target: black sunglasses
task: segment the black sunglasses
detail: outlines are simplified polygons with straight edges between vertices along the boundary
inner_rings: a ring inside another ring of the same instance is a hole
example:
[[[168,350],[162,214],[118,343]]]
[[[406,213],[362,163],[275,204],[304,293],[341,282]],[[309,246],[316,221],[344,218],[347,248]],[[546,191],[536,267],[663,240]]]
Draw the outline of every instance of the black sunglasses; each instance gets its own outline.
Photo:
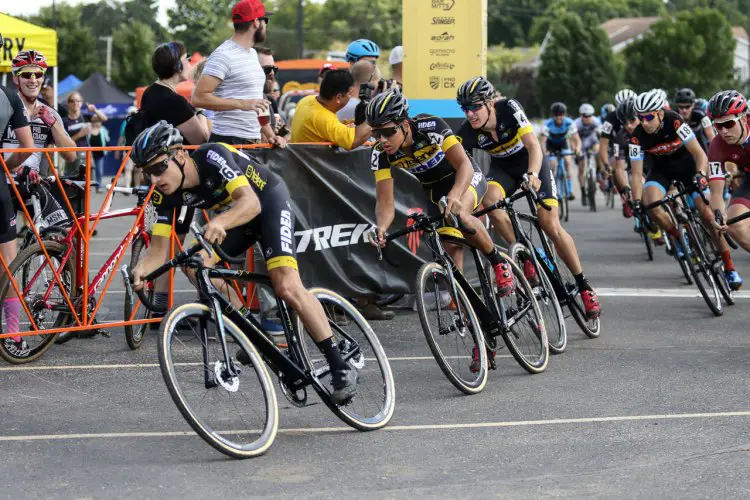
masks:
[[[169,154],[166,159],[161,162],[156,163],[148,165],[142,167],[142,172],[147,175],[152,176],[158,176],[164,173],[168,168],[170,161],[174,158],[175,154]]]
[[[462,105],[460,106],[463,112],[465,113],[468,111],[475,112],[485,106],[485,104],[483,103],[472,103],[474,104],[466,105]]]
[[[270,18],[265,16],[263,17],[257,18],[261,21],[263,21],[267,24],[271,23],[270,22]]]
[[[396,133],[399,128],[397,125],[392,127],[380,128],[372,130],[372,134],[376,139],[387,138],[385,139],[392,137]]]
[[[688,105],[678,105],[678,108],[681,109],[685,110],[690,108],[694,105],[690,104],[686,104]]]
[[[279,70],[278,66],[274,66],[276,65],[272,66],[262,66],[263,70],[266,75],[268,75],[272,72],[275,74],[277,74]]]
[[[713,122],[713,125],[718,129],[730,129],[734,127],[737,123],[739,120],[739,118],[735,119],[733,119],[722,122]]]

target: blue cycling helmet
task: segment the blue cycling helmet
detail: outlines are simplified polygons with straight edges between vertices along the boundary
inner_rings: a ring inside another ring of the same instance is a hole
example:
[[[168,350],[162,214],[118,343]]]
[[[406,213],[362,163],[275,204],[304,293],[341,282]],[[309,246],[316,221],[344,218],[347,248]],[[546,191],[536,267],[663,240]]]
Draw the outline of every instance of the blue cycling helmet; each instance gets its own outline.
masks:
[[[347,63],[354,63],[363,57],[379,57],[380,51],[378,45],[371,41],[366,39],[359,39],[352,42],[348,45],[345,58]]]
[[[605,117],[610,113],[616,110],[615,106],[614,105],[610,103],[606,103],[601,107],[600,112],[600,116]]]
[[[703,112],[707,112],[708,108],[708,102],[706,99],[702,98],[696,98],[694,102],[696,108],[702,110]]]

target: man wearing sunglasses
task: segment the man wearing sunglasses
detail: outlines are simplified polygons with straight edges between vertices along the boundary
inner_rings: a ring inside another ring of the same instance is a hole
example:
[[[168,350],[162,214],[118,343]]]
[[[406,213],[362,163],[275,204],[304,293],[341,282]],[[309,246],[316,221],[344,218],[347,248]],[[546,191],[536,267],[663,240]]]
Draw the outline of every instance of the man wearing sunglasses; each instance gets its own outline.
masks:
[[[617,107],[625,100],[636,97],[636,93],[630,89],[622,89],[615,94],[615,100],[616,106],[615,111],[608,113],[602,122],[600,135],[599,152],[600,161],[606,168],[615,167],[610,163],[615,152],[614,148],[616,139],[622,126],[617,114]],[[632,217],[632,209],[630,206],[629,199],[622,197],[622,207],[623,215],[626,219]],[[617,187],[622,196],[626,184],[618,184]],[[619,150],[620,155],[627,155],[627,148]],[[615,183],[619,179],[615,176]]]
[[[692,195],[697,210],[706,227],[710,229],[716,245],[721,253],[725,269],[729,274],[734,268],[726,241],[720,237],[715,224],[713,209],[723,209],[723,188],[717,192],[709,192],[708,163],[706,155],[698,142],[693,131],[677,112],[664,109],[664,98],[656,89],[638,95],[635,101],[635,107],[640,123],[633,132],[629,141],[629,154],[632,166],[632,193],[634,208],[640,211],[641,203],[648,205],[664,198],[673,181],[680,181],[688,188],[693,187],[695,191]],[[681,255],[685,250],[679,247],[679,232],[664,210],[658,208],[649,211],[650,218],[670,235],[678,245],[677,252]],[[652,156],[653,166],[644,185],[642,179],[644,156]],[[699,196],[698,189],[710,197],[711,206],[707,206]]]
[[[556,173],[557,167],[557,153],[568,153],[572,147],[577,156],[580,154],[580,139],[573,120],[567,116],[567,108],[565,104],[561,102],[556,102],[551,105],[552,118],[547,119],[544,123],[540,135],[541,140],[540,142],[541,148],[549,160],[552,171]],[[573,157],[567,154],[564,159],[569,176],[568,185],[569,200],[575,200],[572,187]]]
[[[142,278],[167,260],[174,212],[184,207],[216,210],[218,214],[203,227],[207,242],[219,245],[230,256],[242,256],[256,241],[261,243],[268,273],[276,295],[296,311],[332,368],[333,402],[341,405],[355,395],[359,373],[344,361],[338,348],[333,342],[331,330],[321,305],[303,286],[298,270],[294,237],[295,214],[292,209],[289,193],[284,181],[249,156],[226,144],[206,143],[190,154],[182,147],[182,137],[177,129],[164,120],[140,133],[132,146],[131,157],[137,168],[141,168],[155,186],[154,201],[158,219],[153,228],[153,241],[146,254],[133,271],[134,289],[143,287]],[[226,282],[215,280],[214,285],[227,294],[237,308],[246,314],[241,301]],[[215,265],[216,259],[202,250],[200,254],[207,266]],[[246,365],[250,361],[244,351],[238,351],[237,360]],[[187,270],[188,277],[195,283],[194,270]]]
[[[721,181],[723,186],[725,171],[736,176],[740,170],[744,172],[744,177],[739,187],[733,190],[731,200],[724,219],[734,217],[750,211],[750,126],[748,122],[748,105],[744,95],[735,90],[725,90],[713,95],[708,104],[708,112],[719,135],[713,139],[708,152],[709,170],[709,177],[712,183]],[[724,227],[741,247],[750,253],[750,218],[737,223]]]
[[[715,134],[710,118],[701,110],[695,107],[696,96],[692,89],[684,88],[677,91],[674,97],[673,101],[677,106],[678,112],[686,123],[690,126],[704,151],[708,151],[709,145]]]
[[[564,261],[574,275],[579,286],[588,316],[592,318],[599,316],[600,306],[595,293],[584,276],[583,271],[574,241],[560,223],[558,212],[557,188],[548,162],[520,103],[512,99],[495,99],[495,89],[489,81],[481,76],[469,80],[460,86],[457,92],[457,100],[465,114],[466,120],[457,133],[465,150],[482,149],[491,156],[487,193],[482,203],[487,206],[512,195],[517,189],[527,187],[525,176],[529,184],[552,209],[538,211],[540,226],[550,238]],[[504,210],[495,210],[489,214],[494,226],[509,245],[515,241],[515,235],[509,218]],[[524,262],[524,275],[533,287],[540,282],[532,262]]]

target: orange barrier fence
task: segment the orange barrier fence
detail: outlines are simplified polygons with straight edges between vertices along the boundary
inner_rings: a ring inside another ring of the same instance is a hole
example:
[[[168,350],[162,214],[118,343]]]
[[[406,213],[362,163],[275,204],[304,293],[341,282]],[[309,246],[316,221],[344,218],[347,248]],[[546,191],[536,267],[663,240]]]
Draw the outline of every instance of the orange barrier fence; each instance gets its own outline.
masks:
[[[161,318],[134,319],[141,304],[137,301],[129,318],[118,321],[94,322],[115,275],[119,273],[123,256],[145,228],[145,211],[153,193],[153,185],[148,193],[142,206],[130,209],[109,211],[115,188],[129,160],[130,147],[97,147],[92,148],[61,148],[0,150],[0,164],[7,178],[11,178],[11,173],[5,161],[3,153],[27,153],[40,152],[44,154],[69,215],[76,213],[66,193],[57,168],[52,160],[52,153],[63,152],[85,153],[85,186],[83,192],[83,211],[80,222],[75,216],[63,240],[71,245],[64,250],[62,259],[57,261],[53,259],[22,198],[17,185],[11,182],[9,186],[12,194],[18,199],[28,228],[32,231],[45,258],[42,267],[51,270],[52,280],[48,282],[49,288],[42,299],[48,299],[53,289],[58,290],[65,302],[56,304],[55,312],[67,314],[69,318],[63,326],[45,328],[46,325],[37,325],[34,312],[44,310],[46,300],[31,301],[25,283],[19,283],[10,270],[11,265],[0,251],[0,273],[10,277],[9,284],[15,296],[24,298],[20,303],[32,329],[19,332],[0,332],[0,338],[31,335],[42,335],[161,322]],[[89,280],[89,249],[93,233],[102,219],[126,217],[135,217],[135,221],[93,281]],[[92,153],[100,151],[121,151],[126,152],[101,205],[96,213],[91,213],[91,179]],[[250,285],[244,294],[237,283],[233,283],[235,290],[249,308],[257,308],[257,295]],[[76,281],[65,284],[62,273],[72,258]],[[176,249],[182,251],[182,246],[173,226],[170,241],[170,258],[174,256]],[[172,308],[174,297],[174,268],[169,272],[168,305]],[[252,247],[247,254],[248,269],[253,270],[254,254]],[[256,145],[234,146],[241,149],[267,148],[271,145]],[[35,280],[42,273],[40,268],[30,279]],[[10,294],[9,290],[0,290],[3,298]],[[59,310],[63,305],[68,308],[64,311]],[[198,146],[186,146],[187,150]]]

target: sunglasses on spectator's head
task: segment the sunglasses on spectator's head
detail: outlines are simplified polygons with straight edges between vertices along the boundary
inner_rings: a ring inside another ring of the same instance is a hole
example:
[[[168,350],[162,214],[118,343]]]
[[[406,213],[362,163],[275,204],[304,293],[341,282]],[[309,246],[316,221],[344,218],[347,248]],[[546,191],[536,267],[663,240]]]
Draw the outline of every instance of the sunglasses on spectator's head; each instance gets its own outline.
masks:
[[[650,113],[648,114],[639,114],[638,117],[642,122],[646,122],[654,120],[656,118],[656,114],[654,113]]]
[[[484,103],[473,103],[469,105],[462,105],[461,108],[464,113],[469,112],[475,112],[484,107]]]
[[[30,79],[33,77],[31,76],[36,77],[37,81],[43,78],[45,73],[42,71],[25,71],[19,73],[19,76],[24,79]]]
[[[388,127],[375,129],[372,130],[372,134],[376,139],[387,138],[385,139],[392,137],[397,131],[399,127],[397,126]]]
[[[713,122],[713,125],[718,129],[732,129],[739,120],[739,116],[738,118],[736,118],[720,122]]]
[[[168,168],[170,161],[174,158],[174,154],[170,154],[163,161],[152,164],[147,165],[142,167],[143,173],[149,176],[158,176],[164,173]]]
[[[262,66],[263,70],[266,75],[268,75],[272,72],[275,74],[277,74],[279,70],[278,66],[274,66],[276,65],[272,66]]]

